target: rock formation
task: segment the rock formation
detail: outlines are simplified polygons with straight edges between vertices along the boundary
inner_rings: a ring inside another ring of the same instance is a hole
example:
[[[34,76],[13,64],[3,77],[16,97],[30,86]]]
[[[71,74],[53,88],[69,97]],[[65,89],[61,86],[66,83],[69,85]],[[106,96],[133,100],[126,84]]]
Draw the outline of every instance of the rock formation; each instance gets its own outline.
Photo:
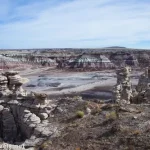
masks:
[[[28,64],[29,66],[29,64],[33,65],[44,66],[55,66],[57,65],[55,60],[50,58],[47,56],[40,54],[42,55],[37,54],[39,55],[33,54],[24,54],[26,55],[22,54],[17,54],[19,55],[6,55],[8,56],[7,59],[14,59],[16,62],[24,64]],[[10,58],[11,57],[13,58]]]
[[[43,104],[43,105],[47,104],[47,96],[48,98],[47,94],[43,93],[38,93],[32,92],[34,97],[35,97],[35,102],[39,104]]]
[[[120,69],[119,68],[116,72],[117,76],[117,82],[115,90],[114,88],[114,93],[116,102],[121,102],[130,103],[130,100],[132,96],[132,91],[130,77],[131,68],[129,67],[125,67]]]
[[[150,71],[150,67],[146,68],[144,73],[140,76],[138,84],[134,90],[132,87],[132,85],[130,79],[130,75],[131,69],[129,67],[125,67],[125,68],[118,69],[116,72],[117,76],[117,83],[114,89],[114,100],[118,103],[128,103],[126,104],[133,103],[150,103]]]
[[[139,65],[137,58],[135,56],[130,54],[126,59],[125,62],[125,64],[129,66],[138,67]]]
[[[52,125],[49,121],[49,117],[51,116],[51,112],[55,109],[56,105],[51,101],[47,99],[47,95],[42,93],[32,93],[28,94],[23,90],[22,85],[23,83],[27,81],[27,79],[22,78],[19,74],[18,72],[12,71],[11,71],[3,73],[0,77],[0,95],[1,93],[0,102],[0,139],[1,139],[5,142],[12,144],[22,144],[22,142],[25,146],[30,147],[40,144],[45,138],[49,138],[50,136],[54,136],[57,132],[57,125]]]
[[[27,79],[23,78],[19,75],[18,76],[19,72],[14,71],[10,71],[8,72],[3,73],[3,75],[5,78],[6,80],[7,78],[7,86],[9,87],[7,87],[9,91],[12,91],[12,94],[16,96],[26,96],[26,92],[23,90],[22,86],[25,82],[29,81]]]
[[[129,67],[124,67],[120,69],[119,68],[116,72],[117,76],[117,85],[120,84],[122,84],[124,82],[129,83],[130,81],[130,77],[129,77],[131,70],[131,68]]]
[[[0,76],[0,97],[7,96],[11,93],[10,92],[7,86],[8,82],[7,77],[3,76]]]
[[[121,86],[120,85],[116,85],[113,91],[114,95],[114,101],[118,103],[120,102],[121,98]]]
[[[148,67],[150,63],[150,60],[149,53],[143,52],[145,53],[139,53],[138,56],[138,61],[140,66],[143,67]]]
[[[150,100],[150,67],[148,67],[144,70],[146,71],[140,76],[138,84],[136,88],[136,89],[138,93],[138,103],[144,102],[149,103],[150,103],[149,98]]]
[[[137,91],[140,92],[146,89],[147,89],[148,86],[147,86],[150,82],[150,67],[148,67],[144,70],[146,71],[140,76],[139,81],[137,87]]]
[[[23,68],[31,67],[32,66],[28,64],[25,62],[20,61],[22,60],[11,58],[12,57],[7,57],[3,55],[0,55],[0,69],[5,70],[6,69]]]
[[[83,54],[79,56],[74,60],[74,61],[70,63],[70,68],[75,69],[80,68],[82,70],[95,70],[110,69],[115,68],[115,66],[106,56],[102,55],[91,55]]]
[[[133,54],[128,52],[123,52],[119,51],[121,52],[117,52],[110,55],[110,59],[115,65],[119,67],[123,67],[127,66],[134,67],[134,68],[139,66],[138,59],[137,60],[136,55]]]

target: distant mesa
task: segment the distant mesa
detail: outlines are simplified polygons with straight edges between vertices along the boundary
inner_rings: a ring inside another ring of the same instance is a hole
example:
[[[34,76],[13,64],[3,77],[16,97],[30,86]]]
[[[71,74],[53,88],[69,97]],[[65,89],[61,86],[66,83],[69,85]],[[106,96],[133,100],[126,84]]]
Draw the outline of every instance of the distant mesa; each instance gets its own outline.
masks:
[[[73,69],[78,68],[87,69],[87,70],[91,69],[91,68],[96,70],[101,69],[108,69],[115,68],[115,66],[106,56],[102,55],[95,55],[83,54],[79,56],[76,59],[70,63],[70,68],[75,68]]]
[[[116,46],[113,46],[109,47],[104,47],[107,48],[119,49],[123,48],[126,49],[126,47]]]

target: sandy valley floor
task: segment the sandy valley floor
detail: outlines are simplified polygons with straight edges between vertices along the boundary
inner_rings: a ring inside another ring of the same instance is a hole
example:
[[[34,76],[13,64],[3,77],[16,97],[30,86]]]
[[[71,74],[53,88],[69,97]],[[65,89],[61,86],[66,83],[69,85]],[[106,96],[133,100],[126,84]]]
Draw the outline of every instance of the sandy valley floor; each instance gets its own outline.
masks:
[[[63,70],[59,70],[52,68],[48,68],[44,67],[46,68],[30,68],[20,71],[21,75],[28,78],[29,82],[24,85],[24,89],[25,89],[30,92],[31,91],[48,93],[46,94],[51,95],[56,95],[56,96],[68,94],[74,94],[82,92],[91,90],[92,89],[107,87],[113,87],[116,83],[116,75],[114,70],[110,70],[91,72],[76,72]],[[133,71],[131,78],[133,85],[136,85],[138,81],[138,76],[142,73],[140,72],[135,72]]]

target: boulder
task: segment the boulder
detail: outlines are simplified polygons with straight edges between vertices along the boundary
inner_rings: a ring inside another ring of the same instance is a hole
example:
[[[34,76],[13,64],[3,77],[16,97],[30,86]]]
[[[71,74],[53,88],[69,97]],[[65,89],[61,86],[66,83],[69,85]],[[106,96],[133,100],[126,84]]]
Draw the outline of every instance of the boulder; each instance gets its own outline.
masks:
[[[37,116],[39,116],[41,120],[44,120],[48,118],[48,114],[46,113],[41,113]]]

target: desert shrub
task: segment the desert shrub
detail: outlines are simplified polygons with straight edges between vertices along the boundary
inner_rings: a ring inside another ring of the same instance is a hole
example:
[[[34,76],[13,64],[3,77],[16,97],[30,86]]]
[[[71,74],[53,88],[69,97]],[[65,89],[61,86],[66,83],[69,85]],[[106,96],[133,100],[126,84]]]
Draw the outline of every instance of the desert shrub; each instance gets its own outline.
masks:
[[[120,126],[120,130],[124,135],[125,133],[125,135],[130,133],[131,131],[131,129],[127,126]]]
[[[132,135],[137,135],[141,134],[141,131],[139,130],[134,130],[133,132],[132,130]]]
[[[67,126],[69,127],[77,127],[79,125],[75,123],[72,123]]]
[[[113,111],[111,112],[106,114],[106,119],[115,119],[113,120],[117,119],[117,115],[115,111]]]
[[[84,112],[82,111],[78,111],[77,110],[76,115],[78,118],[83,118],[84,114]]]
[[[99,104],[98,104],[94,102],[88,102],[86,106],[87,107],[91,109],[91,114],[94,115],[100,113],[102,111],[101,106],[103,105]]]
[[[82,97],[80,96],[75,96],[74,95],[73,100],[82,100]]]
[[[91,113],[93,115],[99,114],[102,110],[101,108],[95,108],[97,109],[93,109]]]

